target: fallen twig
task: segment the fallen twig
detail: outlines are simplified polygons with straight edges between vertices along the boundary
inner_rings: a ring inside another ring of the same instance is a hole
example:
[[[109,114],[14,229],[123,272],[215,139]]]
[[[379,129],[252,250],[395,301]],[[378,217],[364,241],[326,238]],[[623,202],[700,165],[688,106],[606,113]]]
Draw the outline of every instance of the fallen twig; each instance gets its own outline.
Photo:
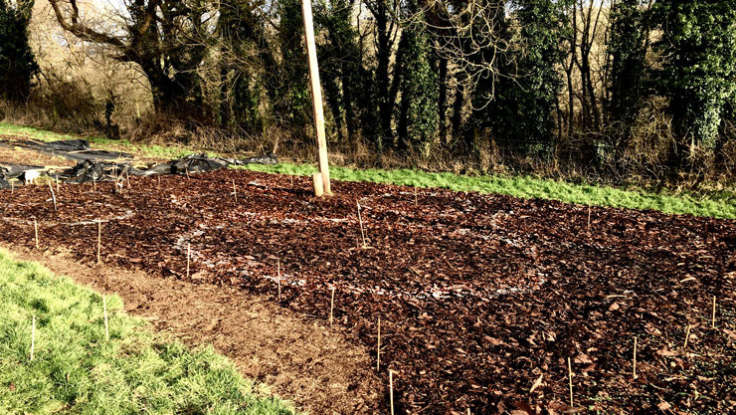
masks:
[[[535,381],[530,389],[529,394],[533,393],[542,383],[544,374],[542,373]]]

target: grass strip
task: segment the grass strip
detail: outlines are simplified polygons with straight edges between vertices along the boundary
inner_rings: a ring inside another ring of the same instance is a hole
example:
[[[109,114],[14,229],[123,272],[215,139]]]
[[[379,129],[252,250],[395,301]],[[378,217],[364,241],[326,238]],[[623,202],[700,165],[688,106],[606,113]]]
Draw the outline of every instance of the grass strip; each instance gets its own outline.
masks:
[[[535,198],[597,206],[646,210],[655,210],[671,214],[682,214],[729,219],[736,219],[736,198],[727,193],[715,198],[701,197],[684,193],[679,194],[653,193],[637,190],[629,190],[600,185],[578,184],[526,176],[467,176],[450,173],[437,173],[408,169],[385,170],[379,169],[355,169],[335,166],[330,169],[332,179],[344,181],[370,182],[430,188],[446,188],[454,191],[477,192],[484,194],[503,194],[526,199]],[[277,165],[249,165],[242,168],[253,171],[305,176],[317,171],[315,165],[282,163]]]
[[[105,341],[102,297],[89,289],[77,285],[65,277],[57,277],[39,264],[14,260],[8,252],[0,250],[0,403],[0,414],[105,414],[109,415],[148,414],[286,415],[294,413],[290,406],[275,398],[267,396],[267,391],[242,378],[227,359],[215,353],[210,347],[192,349],[153,333],[144,322],[125,314],[122,301],[118,296],[107,297],[111,341]],[[36,316],[35,357],[33,361],[29,360],[32,317]]]

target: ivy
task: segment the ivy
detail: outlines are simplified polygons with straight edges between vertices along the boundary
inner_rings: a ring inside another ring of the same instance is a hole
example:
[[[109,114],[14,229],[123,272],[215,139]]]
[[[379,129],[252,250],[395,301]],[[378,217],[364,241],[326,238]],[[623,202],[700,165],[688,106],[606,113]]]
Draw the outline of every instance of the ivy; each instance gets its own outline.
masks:
[[[28,28],[35,0],[19,0],[13,3],[4,0],[0,0],[0,96],[11,101],[21,102],[26,100],[29,96],[33,77],[38,73],[39,69],[28,42]]]
[[[611,22],[610,37],[607,46],[610,61],[608,65],[610,80],[608,87],[609,97],[607,104],[608,114],[612,122],[621,124],[625,130],[624,134],[628,136],[630,127],[633,122],[641,102],[641,97],[643,93],[643,80],[645,72],[646,38],[648,32],[644,24],[644,11],[642,7],[642,0],[621,0],[613,5],[610,18]]]
[[[514,75],[516,79],[508,79],[501,83],[496,102],[490,107],[496,140],[515,151],[549,153],[555,134],[555,124],[554,112],[558,96],[563,85],[559,65],[566,53],[564,41],[570,30],[569,22],[564,13],[565,8],[569,2],[548,0],[518,0],[513,3],[519,29],[516,37],[513,62],[515,67],[506,70],[507,73]]]
[[[274,104],[275,114],[285,124],[297,128],[306,126],[310,122],[311,114],[311,98],[308,82],[308,66],[306,54],[306,48],[303,38],[304,30],[301,5],[300,0],[281,0],[277,5],[280,22],[279,33],[278,32],[281,50],[281,60],[279,92],[274,96],[277,100]]]
[[[432,65],[432,50],[428,34],[417,25],[412,25],[404,30],[401,43],[398,47],[402,49],[402,72],[407,76],[402,76],[401,85],[402,98],[399,119],[399,139],[403,141],[401,148],[427,146],[435,136],[439,125],[438,100],[439,94],[437,70]],[[421,148],[425,153],[428,148]]]
[[[718,144],[719,131],[726,107],[736,94],[736,12],[731,1],[660,0],[654,6],[652,20],[658,22],[662,32],[662,38],[653,46],[662,58],[662,70],[658,72],[658,82],[661,89],[670,99],[670,110],[678,135],[686,141],[691,140],[710,150],[714,150]]]

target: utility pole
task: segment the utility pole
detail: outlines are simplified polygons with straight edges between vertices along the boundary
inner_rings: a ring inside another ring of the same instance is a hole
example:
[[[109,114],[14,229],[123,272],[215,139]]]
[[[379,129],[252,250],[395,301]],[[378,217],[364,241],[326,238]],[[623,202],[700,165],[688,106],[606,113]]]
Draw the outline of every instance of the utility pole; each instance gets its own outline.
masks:
[[[332,195],[331,191],[328,156],[324,120],[324,116],[321,87],[316,50],[312,13],[311,0],[302,0],[302,7],[305,30],[305,41],[307,48],[307,52],[310,74],[310,83],[313,100],[313,109],[318,148],[319,160],[319,167],[322,181],[323,191],[324,195]],[[315,192],[318,196],[321,193],[315,188]]]

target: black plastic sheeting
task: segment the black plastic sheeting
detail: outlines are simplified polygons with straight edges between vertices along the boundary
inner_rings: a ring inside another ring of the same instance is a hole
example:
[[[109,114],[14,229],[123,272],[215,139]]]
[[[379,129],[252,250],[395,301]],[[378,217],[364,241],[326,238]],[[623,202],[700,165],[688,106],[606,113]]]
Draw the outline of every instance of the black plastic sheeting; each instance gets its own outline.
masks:
[[[146,168],[137,168],[126,162],[121,163],[101,160],[84,160],[79,162],[72,168],[60,171],[47,171],[42,173],[64,182],[73,183],[108,181],[115,181],[127,176],[146,176],[175,174],[184,175],[221,169],[233,165],[262,164],[278,164],[278,159],[273,155],[249,158],[241,160],[209,157],[204,154],[196,154]],[[0,189],[11,188],[7,180],[13,178],[20,179],[25,171],[32,170],[44,171],[44,167],[19,165],[5,165],[0,167]]]
[[[37,170],[39,171],[44,170],[44,166],[31,165],[13,164],[3,164],[0,168],[3,172],[3,176],[7,179],[12,178],[16,178],[20,179],[26,171],[33,170]]]
[[[99,150],[91,150],[89,143],[85,140],[79,139],[77,140],[66,140],[50,142],[43,142],[32,140],[0,140],[0,145],[8,147],[20,147],[36,151],[59,156],[78,161],[90,160],[91,161],[97,161],[104,160],[109,161],[123,159],[133,159],[132,155],[127,153]]]
[[[6,172],[7,174],[7,169],[0,167],[0,189],[6,189],[11,187],[11,186],[7,179]]]

